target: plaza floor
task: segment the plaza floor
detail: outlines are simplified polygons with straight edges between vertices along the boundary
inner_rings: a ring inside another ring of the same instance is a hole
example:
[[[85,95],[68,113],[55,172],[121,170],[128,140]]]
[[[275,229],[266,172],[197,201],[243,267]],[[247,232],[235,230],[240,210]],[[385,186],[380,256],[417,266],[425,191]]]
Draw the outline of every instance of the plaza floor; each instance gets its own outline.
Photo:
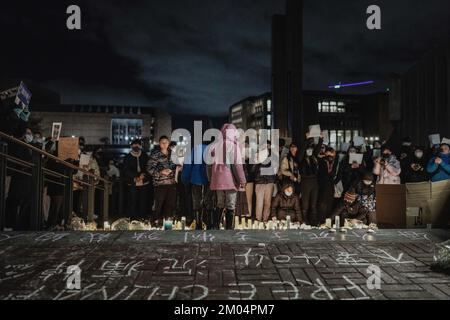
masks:
[[[450,300],[450,276],[431,268],[436,254],[435,245],[450,238],[450,230],[380,230],[373,235],[362,230],[353,230],[346,233],[332,233],[320,230],[260,231],[246,230],[241,231],[206,231],[202,232],[182,231],[162,232],[158,231],[142,232],[66,232],[14,233],[0,232],[0,299],[31,299],[80,300],[88,299],[203,300],[286,300],[293,299],[326,300],[439,299]],[[76,283],[76,272],[77,266],[79,270],[80,289],[67,285]],[[381,277],[378,287],[376,280],[377,271]]]

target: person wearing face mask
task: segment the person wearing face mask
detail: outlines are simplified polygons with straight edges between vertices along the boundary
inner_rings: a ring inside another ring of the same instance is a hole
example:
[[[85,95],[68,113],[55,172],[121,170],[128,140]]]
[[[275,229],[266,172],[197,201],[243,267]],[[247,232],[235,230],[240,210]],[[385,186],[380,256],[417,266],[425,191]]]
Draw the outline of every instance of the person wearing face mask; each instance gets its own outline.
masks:
[[[286,183],[281,189],[281,190],[276,196],[273,200],[271,206],[271,217],[280,220],[286,220],[286,216],[290,216],[292,222],[299,222],[301,225],[303,222],[301,211],[300,200],[298,196],[294,193],[294,187],[292,183]]]
[[[365,172],[366,168],[366,162],[363,160],[361,164],[354,162],[350,164],[350,154],[358,154],[358,149],[352,146],[348,149],[347,153],[340,163],[339,167],[339,171],[338,175],[342,182],[343,188],[343,192],[344,194],[352,188],[356,184],[361,180],[361,175]]]
[[[314,147],[314,139],[307,136],[307,140],[303,145],[298,155],[299,171],[301,178],[300,188],[302,197],[301,196],[302,208],[302,216],[306,224],[317,226],[319,222],[319,219],[317,211],[317,205],[319,190],[318,177],[319,163],[318,156],[321,150],[323,143],[323,137],[320,138],[318,144]]]
[[[11,181],[6,206],[5,228],[15,230],[26,230],[28,224],[30,211],[31,177],[23,174],[20,172],[27,172],[28,168],[18,163],[10,163],[9,165],[14,171],[11,170]],[[30,150],[16,143],[10,143],[8,146],[8,154],[11,156],[26,162],[32,162],[32,154]],[[16,138],[28,144],[32,143],[33,137],[32,131],[29,127],[18,126],[13,133]]]
[[[362,180],[357,183],[356,186],[351,189],[350,192],[354,192],[357,196],[357,199],[372,217],[372,222],[376,223],[376,192],[373,173],[367,172],[362,175]]]
[[[377,179],[377,184],[390,184],[392,185],[401,184],[400,173],[401,175],[401,166],[395,155],[394,155],[390,146],[385,145],[382,149],[382,157],[376,159],[373,171],[373,174],[379,177]]]
[[[439,153],[436,156],[432,157],[428,164],[427,168],[427,172],[431,175],[431,182],[437,182],[441,181],[450,180],[450,145],[445,143],[441,144]]]
[[[298,147],[295,143],[291,143],[289,148],[289,152],[286,157],[283,158],[281,164],[280,168],[281,180],[281,185],[284,185],[291,182],[294,186],[294,190],[297,195],[301,194],[300,193],[300,181],[301,179],[299,170],[298,157]]]
[[[318,175],[319,192],[318,203],[318,214],[319,218],[318,223],[320,224],[324,223],[327,217],[331,215],[335,206],[335,187],[341,179],[338,174],[339,170],[339,162],[336,158],[336,153],[333,148],[327,147],[325,152],[325,156],[319,160]]]
[[[429,181],[430,177],[426,169],[428,161],[425,155],[423,147],[416,147],[414,151],[413,156],[410,157],[409,162],[405,164],[402,168],[405,172],[403,181],[406,183],[416,183]]]
[[[114,160],[110,158],[106,172],[106,176],[111,183],[110,195],[109,202],[109,207],[111,216],[118,216],[119,214],[120,182],[120,170],[116,165]]]
[[[339,215],[341,225],[337,227],[342,227],[345,223],[345,219],[354,219],[362,221],[366,225],[377,224],[376,215],[372,212],[366,209],[360,201],[358,201],[358,197],[356,193],[350,191],[346,193],[343,200],[334,212],[331,218],[334,222],[335,217]]]
[[[142,151],[142,143],[140,139],[137,139],[131,142],[131,152],[124,158],[123,165],[123,177],[128,186],[128,203],[130,218],[135,219],[144,218],[149,213],[148,211],[150,188],[150,183],[146,168],[149,159],[147,154]]]

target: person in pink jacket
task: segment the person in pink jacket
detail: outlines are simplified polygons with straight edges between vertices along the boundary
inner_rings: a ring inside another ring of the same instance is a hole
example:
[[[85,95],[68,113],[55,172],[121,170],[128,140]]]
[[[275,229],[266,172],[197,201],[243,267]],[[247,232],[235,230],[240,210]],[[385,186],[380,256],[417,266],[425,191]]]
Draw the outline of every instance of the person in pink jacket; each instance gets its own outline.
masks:
[[[243,165],[243,161],[241,153],[241,149],[238,142],[238,132],[236,128],[233,124],[225,124],[221,129],[223,141],[217,141],[211,145],[210,154],[213,159],[208,171],[208,177],[210,181],[210,189],[216,192],[217,200],[216,208],[213,213],[213,229],[219,229],[220,219],[225,208],[226,210],[225,217],[227,230],[232,229],[236,205],[237,191],[245,191],[246,180]]]

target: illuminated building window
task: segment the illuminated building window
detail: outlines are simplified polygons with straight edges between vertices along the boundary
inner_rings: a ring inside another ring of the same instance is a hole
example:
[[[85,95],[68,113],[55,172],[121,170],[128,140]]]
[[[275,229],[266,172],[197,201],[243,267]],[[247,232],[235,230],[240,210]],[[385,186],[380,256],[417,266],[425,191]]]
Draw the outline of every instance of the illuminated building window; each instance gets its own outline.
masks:
[[[139,119],[112,119],[111,126],[111,140],[113,145],[124,145],[128,144],[133,140],[138,138],[142,138],[143,120]]]

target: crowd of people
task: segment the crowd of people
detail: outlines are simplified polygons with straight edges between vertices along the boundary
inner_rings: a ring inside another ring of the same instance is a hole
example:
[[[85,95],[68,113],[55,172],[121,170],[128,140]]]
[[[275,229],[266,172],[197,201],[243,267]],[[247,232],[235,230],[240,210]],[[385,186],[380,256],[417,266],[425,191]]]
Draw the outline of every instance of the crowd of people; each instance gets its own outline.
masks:
[[[120,192],[125,193],[126,205],[118,215],[136,220],[149,218],[155,226],[161,226],[164,219],[186,217],[188,224],[194,223],[197,229],[219,229],[221,225],[226,229],[233,229],[234,216],[250,218],[256,221],[267,223],[270,219],[286,220],[289,215],[292,222],[314,226],[319,226],[339,215],[343,224],[346,218],[360,220],[367,225],[377,224],[376,209],[376,184],[395,184],[450,180],[450,147],[448,143],[426,147],[414,145],[410,139],[405,138],[399,153],[388,143],[376,141],[371,146],[350,144],[348,150],[336,150],[324,144],[323,138],[307,138],[303,144],[293,142],[288,146],[281,138],[278,151],[279,166],[275,168],[269,160],[273,149],[270,141],[259,149],[252,159],[248,152],[241,154],[240,143],[244,143],[247,148],[251,147],[249,141],[241,141],[233,124],[225,124],[222,129],[223,141],[194,146],[187,157],[172,156],[177,144],[166,136],[160,137],[158,145],[148,153],[143,150],[141,140],[137,139],[131,142],[131,150],[119,165],[116,159],[104,159],[101,148],[88,153],[85,149],[86,141],[82,138],[78,139],[80,160],[74,163],[95,174],[114,182],[110,196],[111,210],[117,211],[117,201]],[[63,228],[70,218],[63,215],[64,187],[53,184],[46,184],[44,198],[47,205],[46,224],[48,228]],[[7,224],[12,225],[15,216],[24,216],[20,211],[29,210],[25,195],[30,187],[28,176],[13,174],[7,204],[9,218]],[[20,139],[27,143],[44,148],[47,152],[56,154],[57,143],[43,139],[40,133],[34,133],[28,128],[22,132]],[[87,195],[86,188],[74,182],[73,209],[78,216],[87,218]],[[45,165],[49,169],[63,174],[67,169],[57,161],[48,160]],[[10,148],[10,153],[24,160],[31,159],[31,153],[23,149]],[[82,171],[74,172],[77,182],[86,179]],[[205,150],[215,160],[208,164],[204,158]],[[127,188],[117,188],[118,183],[123,183]],[[96,206],[96,214],[100,204]]]

